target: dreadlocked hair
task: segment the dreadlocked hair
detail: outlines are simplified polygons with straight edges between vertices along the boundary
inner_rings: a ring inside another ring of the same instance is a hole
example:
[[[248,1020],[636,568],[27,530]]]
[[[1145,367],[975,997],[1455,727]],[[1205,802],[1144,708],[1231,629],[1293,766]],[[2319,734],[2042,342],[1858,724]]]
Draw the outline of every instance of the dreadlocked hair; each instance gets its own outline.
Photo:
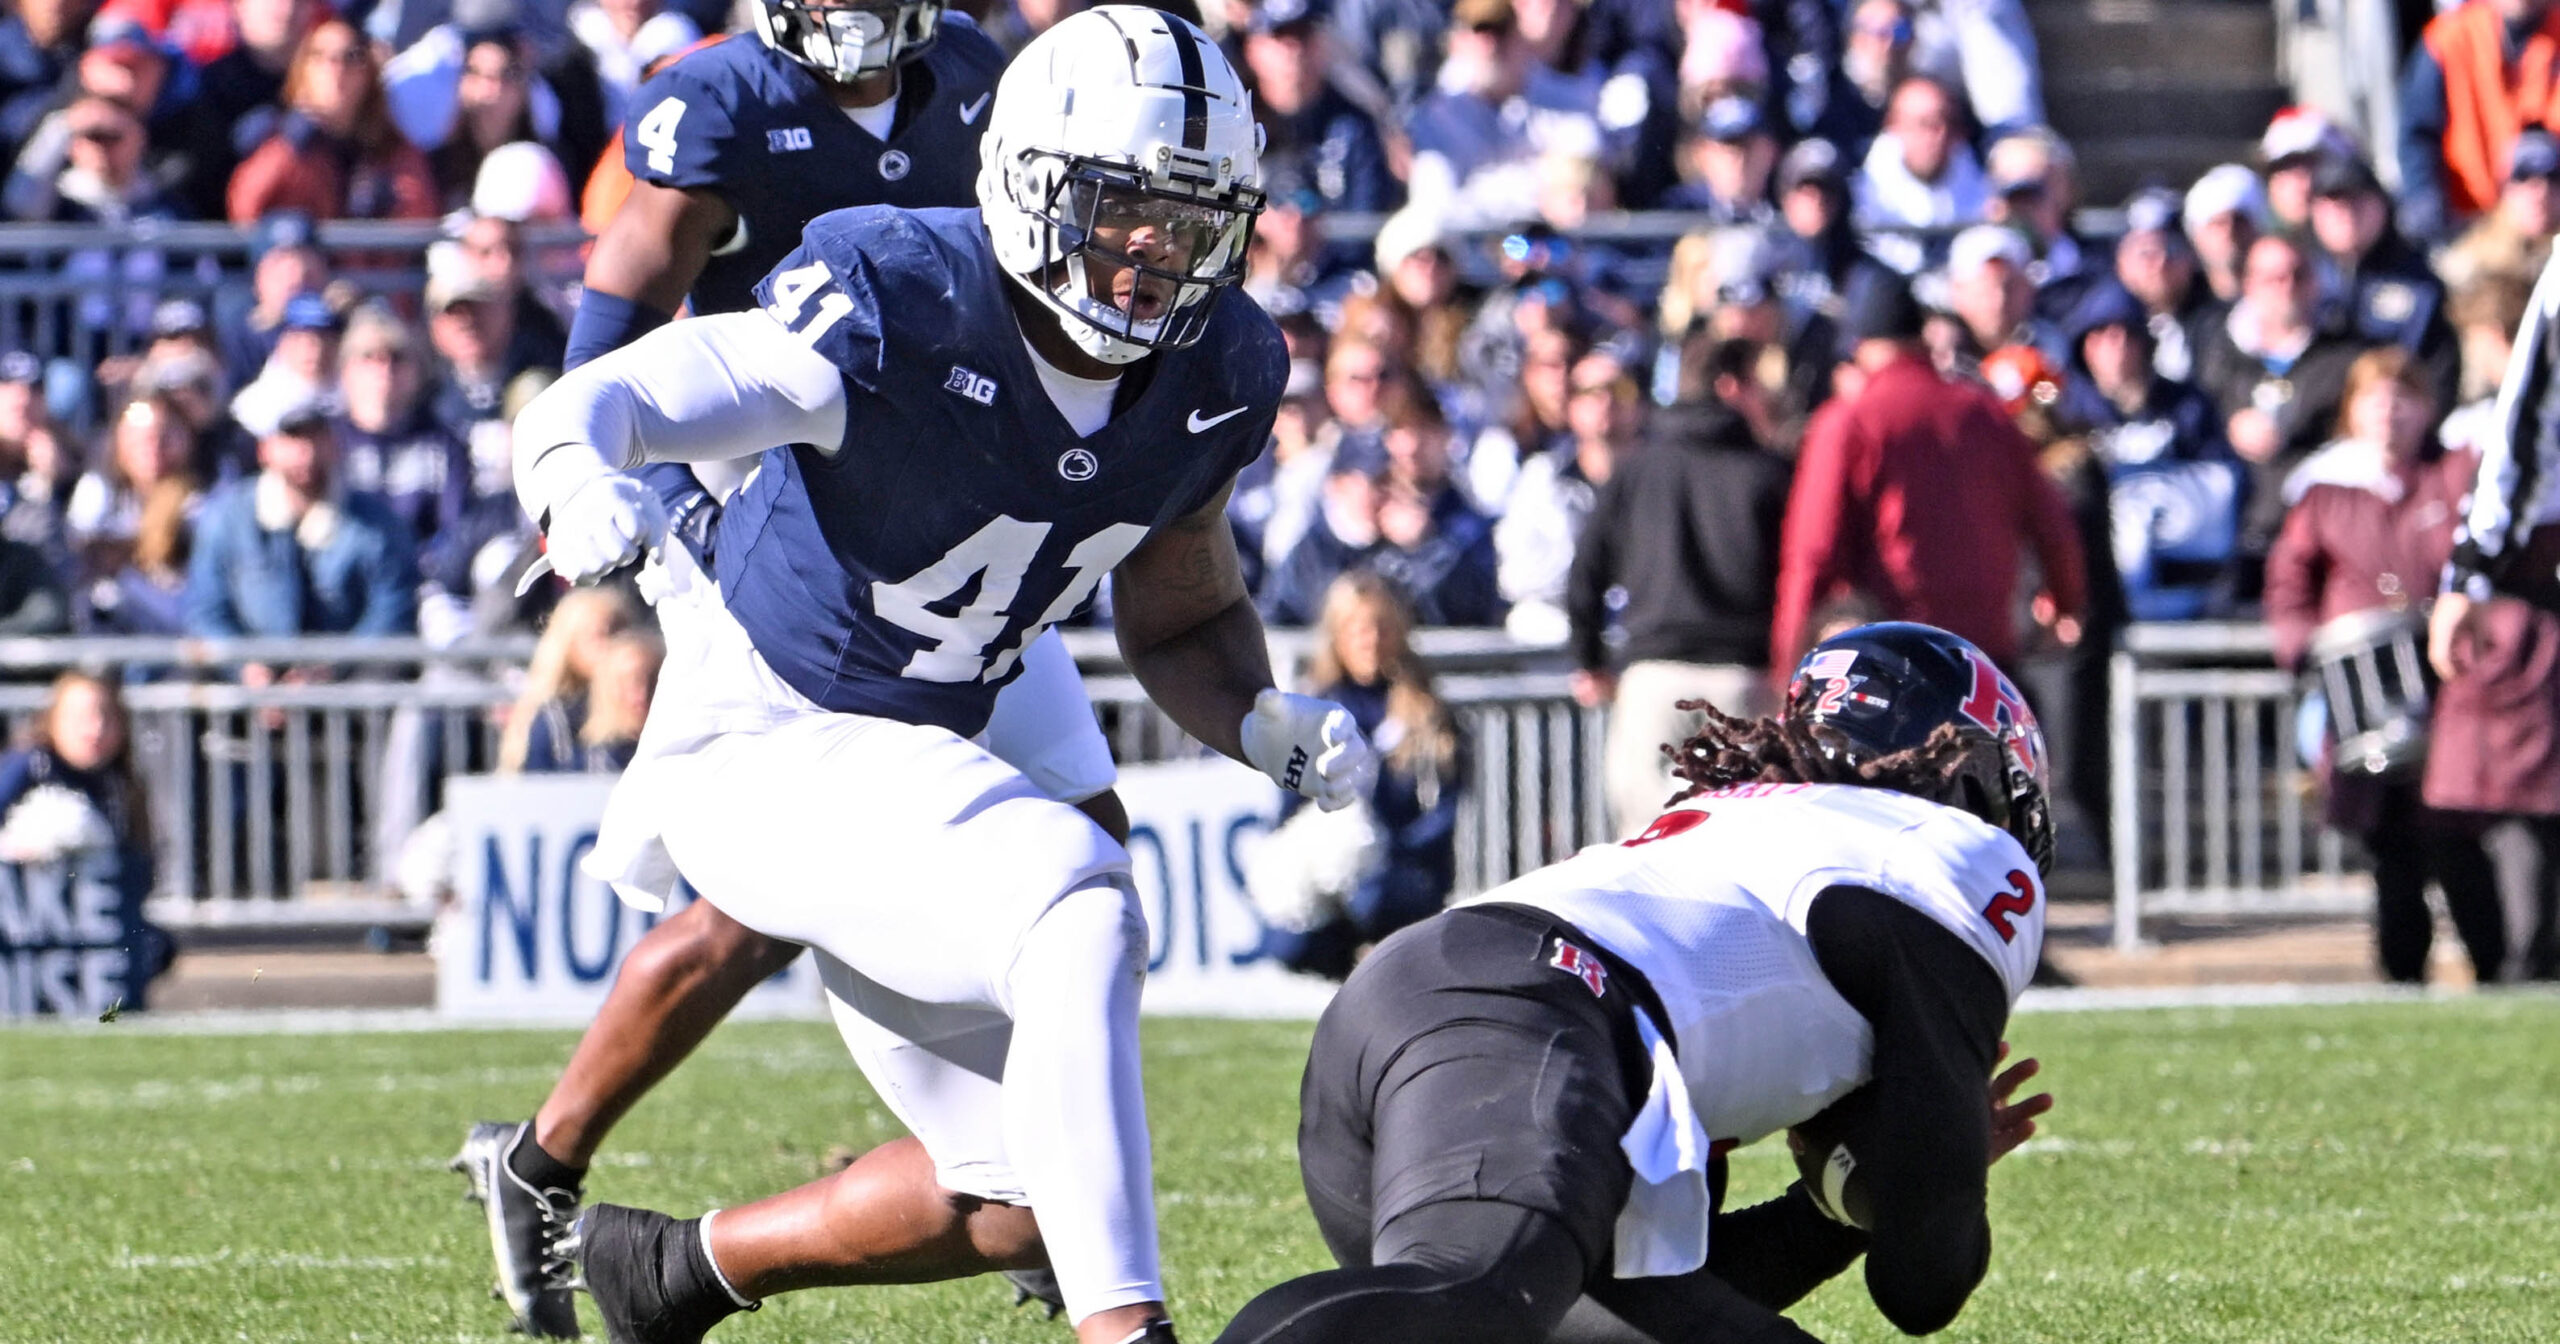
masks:
[[[1702,711],[1706,720],[1698,732],[1677,746],[1664,746],[1674,777],[1688,786],[1673,799],[1674,803],[1720,789],[1753,783],[1846,785],[1886,789],[1971,812],[1994,824],[2006,824],[2007,786],[2000,742],[1985,730],[1941,723],[1921,745],[1861,762],[1849,740],[1837,730],[1783,714],[1749,720],[1727,715],[1703,700],[1680,701],[1678,709]]]

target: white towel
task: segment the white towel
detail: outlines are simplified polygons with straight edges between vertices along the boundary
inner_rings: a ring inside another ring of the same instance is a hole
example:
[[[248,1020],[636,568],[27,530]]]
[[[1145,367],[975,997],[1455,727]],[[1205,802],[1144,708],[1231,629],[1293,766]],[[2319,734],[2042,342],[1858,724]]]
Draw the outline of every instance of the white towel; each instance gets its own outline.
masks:
[[[1680,1275],[1701,1267],[1706,1261],[1712,1204],[1705,1167],[1711,1155],[1711,1142],[1698,1118],[1672,1048],[1650,1017],[1640,1009],[1635,1010],[1639,1032],[1654,1067],[1648,1091],[1620,1144],[1635,1173],[1627,1201],[1617,1221],[1614,1276],[1623,1279]]]

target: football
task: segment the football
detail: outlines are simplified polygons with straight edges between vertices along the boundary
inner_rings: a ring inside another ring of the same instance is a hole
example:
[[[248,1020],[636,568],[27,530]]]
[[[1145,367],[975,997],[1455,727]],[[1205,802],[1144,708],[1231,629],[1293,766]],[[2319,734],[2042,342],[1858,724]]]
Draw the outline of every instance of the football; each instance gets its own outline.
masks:
[[[1858,1088],[1788,1131],[1789,1144],[1805,1187],[1823,1213],[1841,1223],[1868,1230],[1870,1206],[1858,1168],[1857,1152],[1875,1133],[1879,1118],[1875,1089],[1870,1085]]]

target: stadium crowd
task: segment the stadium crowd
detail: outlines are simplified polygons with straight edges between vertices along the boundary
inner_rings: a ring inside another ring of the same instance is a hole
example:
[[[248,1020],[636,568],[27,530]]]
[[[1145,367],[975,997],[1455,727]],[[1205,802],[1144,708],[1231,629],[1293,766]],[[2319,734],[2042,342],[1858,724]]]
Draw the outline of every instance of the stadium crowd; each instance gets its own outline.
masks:
[[[1235,490],[1230,513],[1260,607],[1273,624],[1315,624],[1342,574],[1380,575],[1419,625],[1496,627],[1570,649],[1586,701],[1702,694],[1742,710],[1823,631],[1872,615],[1937,621],[2005,659],[2027,654],[2070,799],[2103,818],[2103,651],[2123,622],[2269,615],[2298,659],[2313,618],[2424,602],[2455,521],[2447,501],[2410,483],[2474,441],[2560,210],[2560,101],[2532,106],[2501,49],[2546,73],[2560,25],[2547,0],[2465,0],[2423,31],[2409,58],[2395,193],[2349,133],[2316,111],[2288,108],[2266,128],[2256,157],[2102,204],[2079,199],[2072,147],[2044,122],[2039,61],[2019,0],[1208,0],[1195,16],[1238,57],[1269,138],[1247,291],[1282,321],[1292,374],[1271,447]],[[538,541],[508,487],[507,420],[562,365],[574,260],[536,254],[527,231],[608,218],[626,185],[617,124],[644,73],[737,22],[703,0],[65,0],[17,0],[0,24],[0,209],[21,222],[232,221],[251,237],[245,274],[187,271],[129,230],[67,254],[68,268],[162,300],[80,299],[80,322],[126,353],[95,362],[70,346],[0,353],[0,632],[417,634],[433,641],[530,629],[557,594],[515,595]],[[2322,491],[2434,501],[2365,520],[2410,534],[2376,573],[2303,558]],[[415,293],[356,284],[369,258],[322,248],[317,226],[342,218],[442,221]],[[1016,48],[1077,0],[976,6],[986,30]],[[2470,791],[2465,808],[2560,814],[2560,783]],[[1659,786],[1650,752],[1616,755],[1612,793],[1631,800]],[[1681,214],[1681,235],[1584,228],[1619,209]],[[2087,204],[2121,205],[2113,237],[2075,232]],[[1632,735],[1660,742],[1671,726],[1624,715]]]

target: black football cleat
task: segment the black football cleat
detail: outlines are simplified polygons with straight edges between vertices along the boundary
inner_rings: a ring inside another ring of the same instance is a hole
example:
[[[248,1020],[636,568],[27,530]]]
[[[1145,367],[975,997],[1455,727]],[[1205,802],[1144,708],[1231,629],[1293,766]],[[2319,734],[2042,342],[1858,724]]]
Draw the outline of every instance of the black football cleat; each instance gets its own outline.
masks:
[[[584,1213],[564,1247],[579,1269],[579,1283],[595,1300],[610,1344],[700,1344],[710,1327],[743,1309],[713,1275],[701,1241],[700,1220],[679,1220],[654,1211],[599,1203]]]
[[[507,1157],[530,1131],[530,1121],[476,1123],[449,1168],[464,1173],[470,1182],[469,1198],[484,1209],[498,1277],[496,1295],[507,1304],[514,1318],[513,1329],[536,1337],[574,1339],[581,1335],[570,1290],[568,1262],[554,1249],[577,1219],[579,1189],[536,1188],[512,1171]]]
[[[1044,1310],[1047,1319],[1055,1320],[1064,1312],[1065,1304],[1054,1274],[1047,1268],[1006,1270],[1001,1273],[1013,1291],[1013,1306],[1018,1309],[1026,1305],[1035,1305]]]

